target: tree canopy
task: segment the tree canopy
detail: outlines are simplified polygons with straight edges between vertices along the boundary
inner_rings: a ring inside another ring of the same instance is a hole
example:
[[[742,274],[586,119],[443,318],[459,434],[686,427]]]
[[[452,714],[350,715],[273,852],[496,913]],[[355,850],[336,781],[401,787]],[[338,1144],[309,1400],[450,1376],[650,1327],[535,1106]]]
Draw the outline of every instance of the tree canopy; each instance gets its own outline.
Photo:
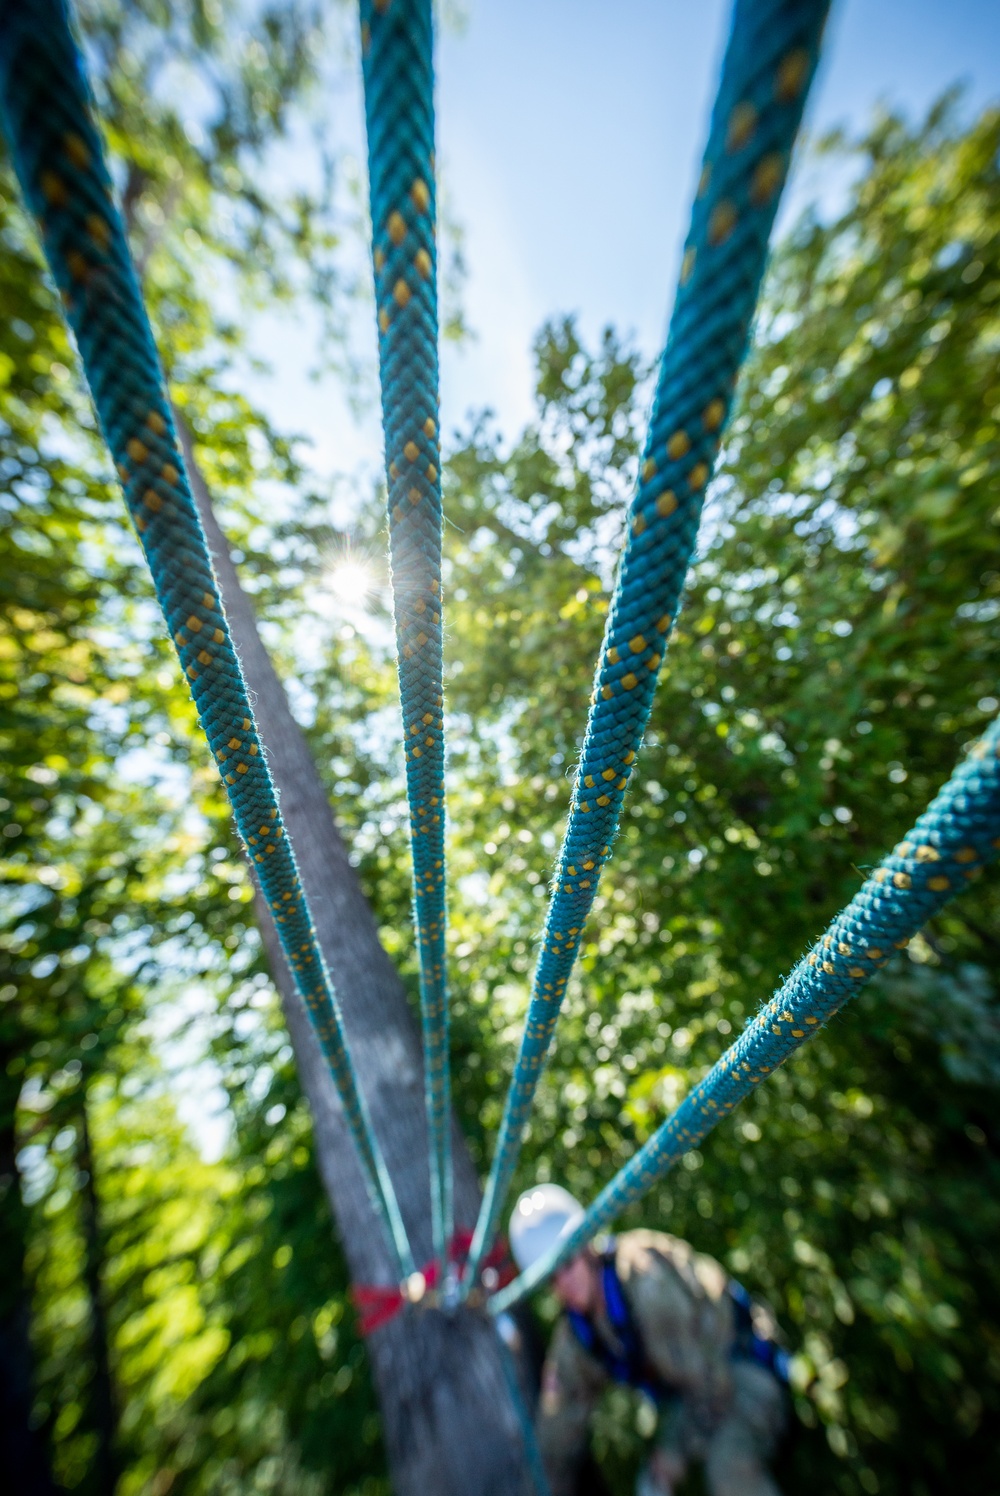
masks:
[[[0,958],[3,1314],[29,1302],[35,1376],[32,1417],[65,1489],[149,1494],[385,1492],[378,1418],[315,1165],[313,1141],[227,811],[101,447],[58,306],[6,172],[0,230],[0,748],[3,766]],[[1000,394],[1000,115],[967,123],[947,100],[919,128],[887,115],[859,142],[829,140],[823,149],[853,159],[857,178],[838,217],[807,215],[776,248],[751,351],[614,860],[606,873],[543,1085],[518,1178],[553,1177],[588,1199],[697,1079],[914,818],[998,705]],[[1000,1284],[993,1251],[1000,1193],[997,875],[990,871],[900,954],[864,995],[665,1181],[634,1219],[685,1235],[774,1305],[794,1353],[796,1429],[783,1458],[783,1489],[931,1496],[961,1461],[972,1489],[990,1484],[1000,1424]],[[279,295],[322,314],[333,365],[343,360],[350,305],[329,123],[310,115],[324,165],[314,194],[265,195],[253,170],[313,106],[320,24],[307,5],[264,6],[236,41],[221,5],[86,5],[81,11],[121,190],[173,388],[392,954],[416,994],[407,837],[385,578],[382,494],[358,494],[350,534],[339,532],[304,447],[234,390],[247,330],[232,311]],[[511,438],[486,415],[448,437],[446,571],[454,1081],[462,1123],[485,1172],[516,1044],[611,586],[624,503],[635,477],[652,371],[616,331],[587,348],[573,320],[554,318],[537,336],[537,420]],[[228,1120],[223,1157],[207,1159],[177,1106],[177,1071],[210,1065]],[[643,1410],[613,1396],[598,1428],[598,1452],[614,1491],[627,1492],[645,1428]],[[184,122],[162,64],[166,34],[182,66],[211,85],[202,129]],[[329,598],[331,557],[367,565],[372,589],[362,605]]]

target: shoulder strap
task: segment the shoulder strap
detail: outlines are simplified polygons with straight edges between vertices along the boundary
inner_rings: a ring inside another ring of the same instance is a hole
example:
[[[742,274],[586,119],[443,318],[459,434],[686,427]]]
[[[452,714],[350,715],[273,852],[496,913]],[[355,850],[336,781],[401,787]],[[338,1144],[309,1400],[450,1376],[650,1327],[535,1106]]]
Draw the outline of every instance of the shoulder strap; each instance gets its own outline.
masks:
[[[648,1360],[639,1330],[632,1313],[616,1270],[613,1246],[602,1258],[601,1268],[605,1307],[609,1322],[622,1348],[621,1354],[616,1354],[600,1335],[589,1317],[571,1309],[566,1312],[568,1322],[577,1340],[592,1357],[597,1360],[612,1380],[637,1388],[661,1404],[676,1394],[662,1380]]]
[[[753,1299],[744,1287],[735,1280],[729,1279],[728,1292],[734,1306],[734,1338],[731,1355],[733,1359],[754,1361],[768,1370],[783,1383],[788,1384],[791,1358],[785,1350],[774,1341],[759,1334],[754,1327],[752,1311]]]

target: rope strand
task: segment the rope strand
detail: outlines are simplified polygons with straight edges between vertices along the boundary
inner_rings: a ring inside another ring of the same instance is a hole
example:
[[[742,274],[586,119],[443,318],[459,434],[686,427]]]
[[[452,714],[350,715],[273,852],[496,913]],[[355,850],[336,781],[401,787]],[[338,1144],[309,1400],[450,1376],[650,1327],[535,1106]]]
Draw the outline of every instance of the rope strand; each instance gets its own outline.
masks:
[[[432,18],[430,0],[362,0],[360,12],[369,166],[392,579],[413,867],[414,915],[418,946],[434,1251],[443,1265],[453,1228],[445,878],[445,813],[441,559],[442,512],[438,382]]]
[[[497,1315],[520,1300],[649,1190],[687,1152],[694,1147],[748,1095],[814,1035],[943,906],[997,856],[1000,845],[1000,717],[974,747],[906,837],[882,863],[715,1066],[596,1198],[580,1223],[561,1244],[491,1300],[490,1311]]]

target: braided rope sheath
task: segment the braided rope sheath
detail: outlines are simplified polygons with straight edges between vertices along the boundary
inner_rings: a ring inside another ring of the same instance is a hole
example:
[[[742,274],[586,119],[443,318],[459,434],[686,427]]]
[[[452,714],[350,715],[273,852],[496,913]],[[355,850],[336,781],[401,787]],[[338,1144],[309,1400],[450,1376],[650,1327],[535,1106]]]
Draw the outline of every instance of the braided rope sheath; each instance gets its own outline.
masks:
[[[746,344],[766,259],[768,240],[818,52],[829,0],[736,0],[734,15],[635,496],[629,510],[627,536],[596,674],[595,687],[564,840],[555,874],[524,1032],[470,1257],[466,1285],[470,1287],[495,1231],[517,1162],[524,1127],[605,860],[616,835],[625,790],[635,764],[694,545],[703,502]]]
[[[890,958],[895,948],[901,948],[1000,850],[1000,719],[996,720],[905,838],[883,862],[716,1065],[591,1204],[579,1226],[554,1250],[492,1299],[490,1309],[497,1314],[521,1299],[647,1191],[685,1153],[698,1144],[748,1094],[815,1034]]]
[[[497,1333],[499,1360],[512,1405],[519,1425],[524,1455],[535,1496],[552,1496],[537,1436],[534,1419],[525,1398],[514,1356],[504,1337],[503,1328],[498,1319],[493,1322]]]
[[[418,946],[435,1254],[444,1262],[453,1222],[450,1135],[449,1033],[446,960],[445,817],[441,563],[442,502],[440,473],[434,159],[433,38],[430,0],[362,0],[360,11],[369,166],[392,579],[413,863],[414,915]]]
[[[285,833],[237,656],[226,623],[209,554],[176,437],[167,390],[90,106],[89,88],[63,0],[0,0],[0,108],[22,190],[39,223],[47,258],[75,335],[101,425],[123,486],[128,509],[141,538],[157,594],[244,843],[277,926],[285,954],[328,1060],[375,1204],[393,1245],[401,1276],[413,1271],[412,1258],[395,1197],[349,1056],[339,1007],[316,938],[291,847]]]

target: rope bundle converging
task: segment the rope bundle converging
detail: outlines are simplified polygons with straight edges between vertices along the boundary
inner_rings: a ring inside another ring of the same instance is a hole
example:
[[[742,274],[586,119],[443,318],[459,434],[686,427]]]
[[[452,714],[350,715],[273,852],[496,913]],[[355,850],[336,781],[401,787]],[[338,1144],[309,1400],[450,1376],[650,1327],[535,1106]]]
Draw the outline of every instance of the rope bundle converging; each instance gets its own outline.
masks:
[[[820,48],[829,0],[737,0],[596,679],[566,830],[552,885],[524,1031],[478,1221],[472,1235],[454,1229],[446,966],[445,742],[443,701],[442,493],[439,398],[432,28],[431,0],[360,0],[388,517],[420,977],[434,1261],[418,1271],[349,1051],[334,983],[325,969],[182,459],[162,371],[100,141],[82,59],[64,0],[0,0],[0,114],[26,201],[36,220],[159,601],[249,858],[326,1057],[401,1284],[358,1290],[368,1331],[386,1322],[406,1303],[454,1304],[458,1277],[462,1295],[482,1296],[483,1269],[487,1264],[498,1289],[488,1304],[498,1314],[525,1295],[634,1201],[825,1024],[1000,848],[1000,721],[988,730],[912,828],[713,1068],[601,1192],[578,1225],[550,1254],[510,1284],[497,1277],[491,1252],[518,1151],[603,866],[610,856],[695,546],[705,493],[719,452],[768,256],[768,242]]]

